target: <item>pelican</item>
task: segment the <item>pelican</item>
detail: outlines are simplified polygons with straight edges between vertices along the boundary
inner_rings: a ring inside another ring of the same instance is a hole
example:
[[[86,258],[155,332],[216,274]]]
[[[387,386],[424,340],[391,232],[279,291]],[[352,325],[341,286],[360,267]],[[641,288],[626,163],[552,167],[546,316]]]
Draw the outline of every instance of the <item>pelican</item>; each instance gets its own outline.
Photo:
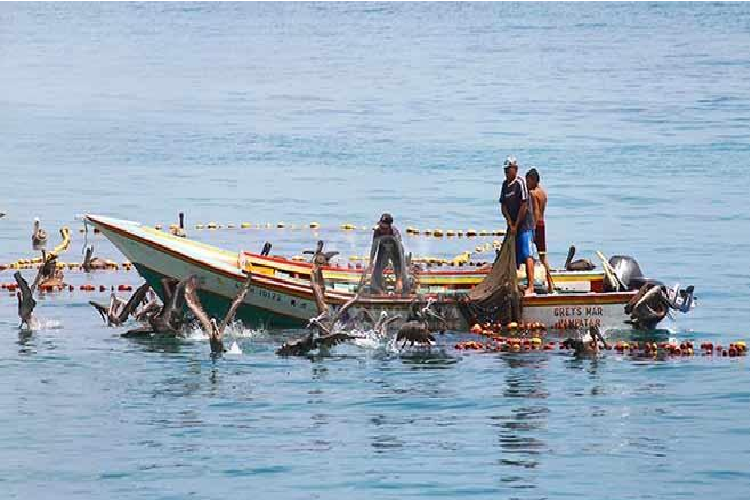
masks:
[[[86,248],[84,259],[81,267],[84,271],[88,273],[92,270],[97,270],[106,269],[107,265],[105,260],[97,257],[93,258],[92,257],[94,250],[94,246],[89,244]]]
[[[573,349],[575,357],[596,356],[600,349],[600,342],[604,349],[609,349],[609,346],[597,327],[591,325],[587,334],[580,339],[569,338],[563,341],[562,345],[569,349]]]
[[[162,306],[159,302],[153,290],[149,287],[145,301],[145,304],[135,312],[135,319],[140,322],[148,322],[148,319],[158,314],[161,310]]]
[[[203,308],[199,298],[196,292],[198,284],[197,276],[193,275],[188,279],[185,288],[185,300],[188,307],[201,324],[202,328],[209,336],[210,347],[213,355],[219,355],[227,352],[223,343],[223,335],[226,328],[233,319],[237,310],[242,303],[249,290],[252,280],[252,275],[248,273],[244,285],[231,304],[222,322],[218,325],[215,318],[210,318]]]
[[[37,286],[46,288],[49,287],[59,289],[64,287],[64,274],[62,270],[57,267],[57,255],[53,253],[48,255],[46,251],[42,250],[42,258],[43,264],[40,265],[38,274],[35,280],[33,288]]]
[[[20,289],[17,293],[18,305],[18,314],[21,320],[19,328],[23,328],[25,324],[27,329],[32,329],[32,325],[34,321],[33,315],[33,311],[36,305],[36,301],[33,297],[33,293],[36,286],[36,280],[30,287],[19,271],[15,271],[14,277]]]
[[[40,219],[35,217],[34,222],[34,227],[32,235],[32,244],[34,249],[37,249],[42,246],[46,245],[47,239],[47,234],[45,230],[40,228]]]
[[[571,271],[589,271],[595,269],[596,266],[587,259],[578,259],[574,261],[572,260],[575,256],[576,250],[575,246],[571,245],[568,252],[567,258],[565,264],[565,269]]]
[[[329,349],[339,344],[347,341],[356,339],[357,337],[344,332],[334,332],[335,327],[344,313],[359,299],[359,293],[343,305],[335,314],[331,315],[329,307],[327,307],[317,316],[309,320],[307,327],[310,331],[307,335],[284,344],[277,350],[277,354],[283,356],[299,356],[308,354],[311,351],[317,349]]]
[[[185,289],[187,280],[177,281],[170,278],[165,278],[161,280],[164,293],[164,305],[158,313],[146,317],[149,326],[129,330],[121,336],[126,337],[134,337],[146,335],[159,334],[175,336],[180,336],[184,322],[183,307],[185,299]]]
[[[131,296],[127,302],[115,296],[114,292],[111,293],[109,306],[105,306],[94,301],[89,301],[89,304],[94,307],[108,326],[121,326],[128,318],[128,317],[135,314],[137,309],[145,299],[150,287],[147,283],[143,283]]]
[[[403,341],[401,348],[404,348],[407,342],[411,342],[411,345],[418,344],[424,344],[429,345],[435,342],[435,337],[431,334],[428,323],[428,319],[432,318],[442,322],[445,326],[445,319],[440,315],[430,309],[436,300],[430,296],[425,306],[417,311],[412,313],[405,323],[402,325],[397,334],[396,342]]]

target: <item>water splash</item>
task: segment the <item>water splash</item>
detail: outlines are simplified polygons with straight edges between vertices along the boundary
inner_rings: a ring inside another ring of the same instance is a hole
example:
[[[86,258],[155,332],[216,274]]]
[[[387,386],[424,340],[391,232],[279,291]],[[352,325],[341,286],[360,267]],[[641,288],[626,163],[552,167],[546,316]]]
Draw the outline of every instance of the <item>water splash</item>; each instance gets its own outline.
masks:
[[[55,319],[32,318],[30,327],[25,326],[19,329],[23,332],[31,332],[49,330],[58,330],[63,328],[62,321]]]
[[[348,332],[351,335],[356,336],[352,343],[359,348],[390,353],[394,353],[399,351],[396,345],[395,335],[389,335],[383,336],[378,332],[372,329],[355,329]]]
[[[226,354],[235,355],[241,355],[244,353],[243,352],[238,345],[236,341],[233,341],[231,347],[227,350]]]
[[[244,328],[240,321],[228,324],[224,332],[224,337],[235,338],[253,339],[266,334],[265,329],[252,329]],[[205,333],[199,325],[195,324],[186,329],[185,340],[203,341],[207,341],[209,337],[207,333]]]

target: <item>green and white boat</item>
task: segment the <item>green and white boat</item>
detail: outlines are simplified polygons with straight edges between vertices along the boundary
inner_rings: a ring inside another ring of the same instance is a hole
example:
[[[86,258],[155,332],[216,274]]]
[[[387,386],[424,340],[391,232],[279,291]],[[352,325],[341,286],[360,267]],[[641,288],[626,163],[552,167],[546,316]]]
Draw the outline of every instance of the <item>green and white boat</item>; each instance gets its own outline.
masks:
[[[209,314],[221,317],[242,286],[247,272],[252,274],[252,286],[236,316],[248,326],[263,326],[267,328],[289,328],[304,326],[317,312],[310,281],[312,266],[309,262],[277,256],[265,256],[249,252],[231,252],[197,241],[181,237],[135,222],[95,215],[84,215],[84,221],[99,230],[129,259],[143,277],[163,299],[162,278],[182,279],[193,274],[199,279],[201,300]],[[552,270],[551,275],[556,287],[555,293],[533,295],[523,299],[523,323],[542,323],[548,329],[579,328],[594,325],[606,330],[629,328],[630,316],[625,313],[625,307],[638,290],[605,291],[605,271]],[[382,311],[406,317],[414,301],[435,300],[434,307],[447,320],[449,329],[464,330],[468,327],[458,305],[459,300],[486,276],[491,266],[478,267],[455,267],[447,269],[419,268],[414,272],[412,292],[408,297],[391,293],[361,296],[351,311],[352,315],[365,308],[375,317]],[[334,264],[322,269],[326,285],[325,301],[336,308],[353,297],[362,279],[363,270],[360,266]]]

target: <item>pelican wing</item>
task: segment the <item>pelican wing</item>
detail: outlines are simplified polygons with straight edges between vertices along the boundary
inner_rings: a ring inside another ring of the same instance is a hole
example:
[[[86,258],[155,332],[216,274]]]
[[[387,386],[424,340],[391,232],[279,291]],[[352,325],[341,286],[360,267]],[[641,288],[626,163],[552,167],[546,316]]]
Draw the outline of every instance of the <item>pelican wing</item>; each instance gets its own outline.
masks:
[[[376,320],[375,319],[370,311],[366,309],[362,310],[363,317],[363,321],[368,321],[374,325],[377,325],[378,321]]]
[[[184,295],[188,307],[199,321],[204,332],[210,336],[213,332],[213,327],[210,318],[204,310],[196,292],[197,288],[197,278],[193,275],[186,281]]]
[[[331,322],[331,327],[333,327],[339,320],[342,315],[352,306],[358,301],[359,297],[359,292],[354,297],[346,302],[334,315]]]
[[[150,302],[138,311],[137,311],[135,316],[137,321],[145,321],[148,317],[159,314],[161,310],[162,306],[154,300]]]
[[[161,281],[163,292],[164,298],[163,302],[166,307],[170,302],[174,293],[175,288],[177,284],[177,281],[171,278],[163,278]]]
[[[224,319],[221,323],[218,328],[219,332],[223,333],[226,327],[233,319],[235,315],[237,310],[244,300],[249,290],[250,286],[252,282],[252,276],[249,272],[241,290],[234,299]]]
[[[316,347],[328,349],[344,342],[351,340],[355,337],[345,333],[335,333],[316,338],[314,341]]]
[[[144,283],[133,293],[123,308],[119,312],[117,319],[120,323],[124,323],[130,315],[134,315],[137,309],[144,300],[150,287],[148,283]]]
[[[314,335],[311,333],[300,338],[284,343],[276,352],[277,355],[284,356],[299,356],[306,355],[311,350],[315,348],[314,343]]]
[[[386,327],[392,323],[401,319],[402,319],[402,315],[395,315],[395,316],[387,318],[383,323],[381,326]]]
[[[95,308],[97,312],[101,315],[102,318],[105,323],[109,323],[108,322],[109,307],[105,306],[94,301],[89,301],[89,304]]]
[[[25,302],[31,300],[33,301],[33,290],[28,284],[19,271],[14,272],[14,277],[18,285],[21,290],[22,296],[22,300]]]

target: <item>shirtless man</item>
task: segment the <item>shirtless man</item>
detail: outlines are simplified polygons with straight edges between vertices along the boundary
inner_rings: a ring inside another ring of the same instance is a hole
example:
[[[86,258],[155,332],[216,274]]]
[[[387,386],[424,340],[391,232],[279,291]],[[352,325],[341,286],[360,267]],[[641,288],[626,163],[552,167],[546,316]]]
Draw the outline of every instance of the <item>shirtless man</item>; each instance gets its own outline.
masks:
[[[535,167],[532,167],[526,174],[526,182],[529,192],[534,200],[533,206],[535,225],[534,242],[540,257],[541,262],[548,267],[544,217],[547,201],[547,194],[540,184],[540,176]]]

